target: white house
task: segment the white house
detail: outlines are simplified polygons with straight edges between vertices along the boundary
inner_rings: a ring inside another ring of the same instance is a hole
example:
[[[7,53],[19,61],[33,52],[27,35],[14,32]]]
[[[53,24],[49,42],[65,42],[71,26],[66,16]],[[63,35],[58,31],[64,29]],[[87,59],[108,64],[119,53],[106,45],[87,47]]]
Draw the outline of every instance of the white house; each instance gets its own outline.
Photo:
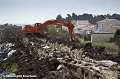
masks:
[[[94,29],[95,25],[90,24],[88,20],[73,20],[72,23],[74,23],[74,27],[75,25],[74,30],[75,35],[76,34],[80,34],[82,36],[86,36],[86,34],[90,34],[93,29]]]
[[[90,25],[89,21],[87,20],[77,20],[76,25],[78,26],[76,27],[86,26]]]
[[[95,27],[96,31],[96,32],[100,32],[107,27],[116,26],[120,26],[120,21],[115,19],[103,19],[105,20],[98,21],[96,24],[96,29]]]
[[[68,27],[64,26],[62,26],[62,30],[64,30],[68,31]]]
[[[92,30],[93,32],[94,26],[95,25],[88,25],[90,26],[77,27],[74,28],[74,33],[78,34],[82,34],[80,35],[83,36],[83,37],[87,35],[87,34],[91,34]]]

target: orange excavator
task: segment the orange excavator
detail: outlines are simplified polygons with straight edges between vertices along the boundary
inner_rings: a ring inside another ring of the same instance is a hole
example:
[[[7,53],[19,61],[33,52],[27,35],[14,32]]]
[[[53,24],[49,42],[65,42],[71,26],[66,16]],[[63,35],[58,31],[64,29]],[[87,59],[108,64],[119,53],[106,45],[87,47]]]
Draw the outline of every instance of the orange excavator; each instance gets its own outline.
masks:
[[[73,23],[72,25],[71,21],[65,22],[66,21],[56,20],[47,20],[49,21],[45,21],[43,24],[39,23],[35,23],[34,26],[27,25],[22,27],[22,31],[24,32],[38,34],[44,34],[45,32],[46,27],[49,25],[54,25],[61,26],[62,25],[68,27],[70,39],[70,41],[73,41]]]

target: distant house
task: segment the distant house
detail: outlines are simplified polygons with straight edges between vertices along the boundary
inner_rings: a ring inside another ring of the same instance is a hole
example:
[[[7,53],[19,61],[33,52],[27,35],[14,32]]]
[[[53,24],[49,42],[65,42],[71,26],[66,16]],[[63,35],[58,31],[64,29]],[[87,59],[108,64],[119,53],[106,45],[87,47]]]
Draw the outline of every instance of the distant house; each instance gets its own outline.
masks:
[[[105,20],[98,21],[96,24],[96,29],[95,27],[96,31],[96,32],[100,32],[104,29],[108,27],[115,26],[120,26],[120,21],[115,19],[103,19]]]
[[[111,38],[114,38],[114,35],[117,29],[120,29],[120,21],[115,19],[106,19],[99,21],[96,23],[95,31],[96,32],[92,33],[91,38],[91,42],[109,42]]]
[[[77,34],[81,34],[82,37],[83,35],[83,37],[87,35],[87,34],[91,34],[92,30],[93,32],[94,25],[88,25],[90,26],[77,27],[74,28],[74,33]]]
[[[85,34],[90,34],[93,30],[95,26],[95,25],[90,24],[88,20],[73,20],[72,22],[75,27],[74,28],[74,32],[75,34],[79,34],[84,37],[85,36],[87,35]]]
[[[92,33],[91,38],[91,42],[109,42],[111,38],[114,38],[114,35],[117,29],[120,29],[120,26],[109,26],[111,27],[107,27],[103,29],[98,33]]]
[[[62,30],[64,30],[68,31],[68,27],[64,26],[62,26]]]
[[[76,27],[81,27],[90,25],[90,24],[88,20],[77,20],[76,25]]]

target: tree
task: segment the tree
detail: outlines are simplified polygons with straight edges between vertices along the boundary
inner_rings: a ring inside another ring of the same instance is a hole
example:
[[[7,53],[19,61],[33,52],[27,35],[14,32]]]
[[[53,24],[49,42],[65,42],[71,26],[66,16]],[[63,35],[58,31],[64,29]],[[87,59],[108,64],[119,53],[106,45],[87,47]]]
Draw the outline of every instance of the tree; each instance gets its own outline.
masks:
[[[115,13],[116,14],[114,14],[109,18],[114,19],[120,20],[120,15]]]
[[[119,56],[120,54],[120,29],[117,29],[115,33],[115,43],[118,45],[119,49]]]
[[[73,20],[73,19],[70,14],[67,14],[68,17],[66,17],[66,20]]]
[[[77,20],[78,20],[78,16],[74,13],[72,13],[72,19]]]
[[[82,20],[82,15],[78,15],[78,20]]]
[[[90,16],[86,13],[85,12],[82,16],[82,20],[88,20],[88,16]]]
[[[110,18],[112,16],[109,14],[103,16],[106,18]]]
[[[103,15],[97,15],[97,21],[103,20],[107,18]]]
[[[104,15],[94,15],[94,16],[91,14],[89,14],[85,13],[81,15],[77,15],[74,13],[72,13],[72,16],[69,14],[68,13],[66,18],[62,18],[61,15],[58,15],[56,19],[59,20],[66,20],[64,21],[73,20],[87,20],[92,24],[96,24],[97,21],[103,20],[107,18],[120,20],[120,14],[116,14],[116,13],[112,15],[108,14]]]
[[[63,20],[62,16],[59,14],[56,18],[56,20]]]
[[[95,24],[95,21],[92,14],[89,14],[88,16],[88,20],[91,24]]]

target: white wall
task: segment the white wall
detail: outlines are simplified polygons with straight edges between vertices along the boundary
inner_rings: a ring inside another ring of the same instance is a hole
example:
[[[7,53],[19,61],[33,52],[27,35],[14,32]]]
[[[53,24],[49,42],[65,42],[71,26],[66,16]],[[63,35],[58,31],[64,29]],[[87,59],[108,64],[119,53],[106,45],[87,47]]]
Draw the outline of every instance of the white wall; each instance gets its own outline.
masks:
[[[91,35],[91,40],[92,44],[94,42],[109,42],[110,40],[110,38],[114,38],[114,34],[112,33],[95,33]]]
[[[68,27],[64,26],[62,26],[62,30],[64,30],[68,31]]]
[[[104,28],[109,27],[110,22],[109,24],[109,22],[103,23],[105,22],[99,22],[97,23],[98,25],[98,29],[101,30]]]
[[[74,33],[77,34],[81,34],[80,30],[78,29],[74,29]]]
[[[71,21],[75,28],[76,26],[77,28],[76,22],[77,24],[77,20],[73,20]]]

